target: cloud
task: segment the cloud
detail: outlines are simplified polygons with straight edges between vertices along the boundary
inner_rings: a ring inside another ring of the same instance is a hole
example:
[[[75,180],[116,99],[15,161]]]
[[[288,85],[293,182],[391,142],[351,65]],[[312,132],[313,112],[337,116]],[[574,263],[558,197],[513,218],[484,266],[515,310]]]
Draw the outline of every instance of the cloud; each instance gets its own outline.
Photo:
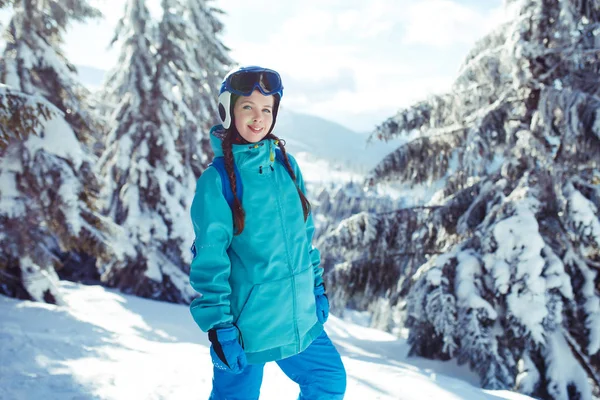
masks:
[[[422,99],[431,93],[447,90],[470,44],[487,32],[487,26],[498,21],[496,8],[502,0],[477,0],[461,1],[462,5],[456,0],[308,0],[302,2],[274,2],[270,0],[217,0],[215,6],[226,12],[218,18],[224,23],[225,30],[221,36],[222,42],[231,49],[231,58],[242,64],[263,65],[277,70],[282,74],[285,90],[283,105],[297,111],[326,117],[358,130],[368,130],[401,107]],[[87,25],[67,38],[69,55],[74,63],[108,68],[116,62],[116,51],[103,51],[113,34],[114,25],[123,12],[123,3],[112,0],[90,0],[106,14],[106,20]],[[160,0],[147,0],[153,14],[159,10]]]
[[[356,92],[357,86],[355,74],[354,70],[349,68],[341,68],[332,76],[324,76],[317,74],[305,79],[299,79],[294,76],[283,73],[282,80],[283,78],[285,90],[293,94],[302,93],[310,93],[311,101],[316,102],[327,100],[334,94],[340,92]]]
[[[428,94],[445,92],[450,86],[453,80],[451,75],[435,74],[426,72],[419,74],[414,71],[410,72],[406,66],[381,65],[375,66],[365,63],[356,67],[355,72],[356,86],[355,90],[346,90],[330,91],[326,94],[305,87],[293,88],[284,95],[283,106],[301,112],[320,116],[342,124],[356,131],[370,131],[385,119],[395,114],[398,109],[424,99]],[[288,88],[284,76],[284,85]]]
[[[358,38],[372,38],[386,34],[392,30],[399,20],[398,16],[401,6],[405,1],[396,0],[395,4],[388,0],[372,0],[368,2],[362,2],[358,7],[343,11],[336,14],[336,26],[339,31]]]
[[[404,41],[408,44],[420,44],[441,47],[457,44],[470,44],[490,30],[490,27],[496,26],[499,19],[499,9],[497,8],[485,11],[481,11],[450,0],[428,0],[424,1],[414,2],[407,8]]]

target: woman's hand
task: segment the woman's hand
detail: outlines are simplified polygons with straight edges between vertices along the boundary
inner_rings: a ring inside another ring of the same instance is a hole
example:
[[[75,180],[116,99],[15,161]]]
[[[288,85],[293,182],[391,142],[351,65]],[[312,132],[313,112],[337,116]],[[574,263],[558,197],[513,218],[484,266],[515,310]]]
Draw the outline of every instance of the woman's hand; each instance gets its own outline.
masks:
[[[320,285],[314,288],[316,307],[317,317],[319,322],[323,324],[327,321],[329,313],[329,303],[327,295],[326,296],[324,285]]]
[[[239,333],[237,327],[233,326],[227,328],[215,329],[209,330],[209,339],[212,344],[210,350],[213,365],[218,369],[236,374],[242,373],[247,364],[246,355],[239,342]]]

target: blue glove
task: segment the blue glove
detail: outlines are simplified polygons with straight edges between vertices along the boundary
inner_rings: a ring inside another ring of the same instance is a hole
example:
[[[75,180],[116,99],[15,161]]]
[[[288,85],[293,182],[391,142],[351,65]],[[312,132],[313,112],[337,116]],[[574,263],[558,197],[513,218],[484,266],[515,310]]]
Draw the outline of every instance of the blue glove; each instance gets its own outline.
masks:
[[[318,321],[323,324],[327,321],[329,313],[329,303],[327,295],[325,294],[325,290],[324,285],[320,285],[314,288],[314,292],[316,305],[316,309]]]
[[[246,355],[239,342],[239,336],[237,327],[233,326],[232,327],[219,329],[211,329],[209,332],[209,339],[212,344],[210,350],[213,365],[218,369],[236,374],[242,373],[247,364]]]

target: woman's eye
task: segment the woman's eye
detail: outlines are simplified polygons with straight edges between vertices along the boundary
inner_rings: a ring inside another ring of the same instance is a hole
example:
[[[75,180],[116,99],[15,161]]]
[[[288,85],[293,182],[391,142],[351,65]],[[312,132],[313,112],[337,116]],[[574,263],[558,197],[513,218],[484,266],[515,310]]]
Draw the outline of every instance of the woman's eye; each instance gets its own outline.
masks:
[[[271,110],[269,109],[263,109],[264,112],[271,113]]]
[[[244,107],[243,105],[243,109],[248,110],[252,109],[251,108],[249,105],[245,105]]]

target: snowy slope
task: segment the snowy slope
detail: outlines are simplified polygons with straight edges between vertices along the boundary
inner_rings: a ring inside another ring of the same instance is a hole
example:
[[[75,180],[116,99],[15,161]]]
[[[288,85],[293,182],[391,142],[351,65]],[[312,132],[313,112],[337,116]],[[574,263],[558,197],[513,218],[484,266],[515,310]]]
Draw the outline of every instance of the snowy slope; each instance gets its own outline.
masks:
[[[97,286],[85,286],[63,281],[61,288],[66,303],[64,307],[0,297],[0,399],[206,399],[210,391],[212,373],[207,337],[195,325],[186,306],[153,301],[125,295]],[[475,388],[476,376],[455,364],[406,357],[407,346],[404,340],[398,340],[389,334],[360,326],[331,317],[326,328],[341,353],[348,373],[347,399],[365,400],[482,399],[531,399],[509,392],[488,392]],[[272,362],[266,365],[261,400],[296,399],[298,389]]]

